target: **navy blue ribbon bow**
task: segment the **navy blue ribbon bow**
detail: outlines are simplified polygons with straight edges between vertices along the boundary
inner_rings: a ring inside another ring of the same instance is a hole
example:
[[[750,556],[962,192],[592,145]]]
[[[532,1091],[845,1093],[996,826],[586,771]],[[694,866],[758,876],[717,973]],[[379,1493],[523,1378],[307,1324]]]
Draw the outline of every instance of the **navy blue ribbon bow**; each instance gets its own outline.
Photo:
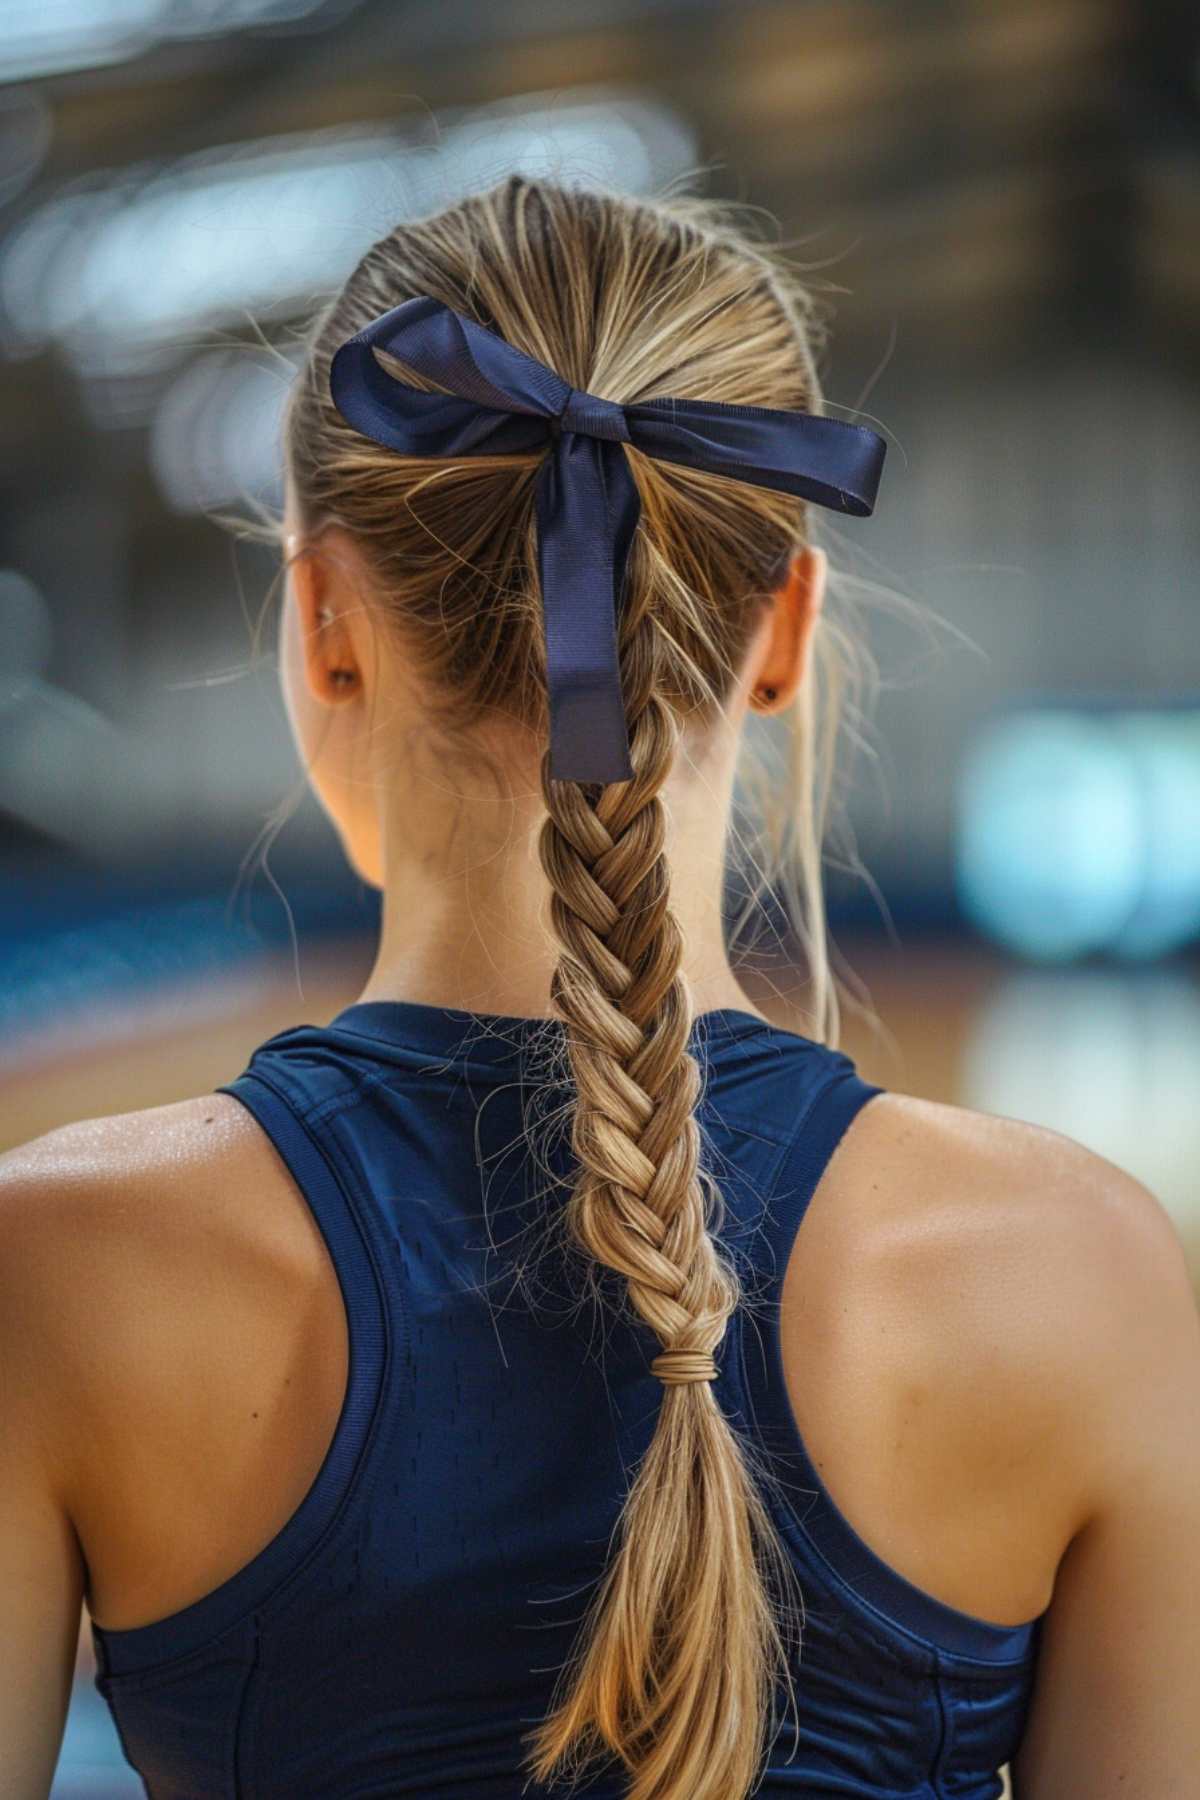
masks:
[[[341,346],[331,362],[330,387],[334,404],[351,427],[385,447],[407,455],[443,458],[521,453],[550,448],[539,473],[535,496],[550,715],[550,774],[554,779],[606,783],[633,778],[620,680],[617,624],[627,558],[641,506],[623,443],[651,456],[783,492],[860,517],[872,512],[887,445],[868,428],[813,414],[672,397],[623,405],[574,389],[555,372],[475,322],[428,296],[418,296],[385,313]],[[450,390],[449,394],[419,391],[388,376],[373,354],[378,348]]]

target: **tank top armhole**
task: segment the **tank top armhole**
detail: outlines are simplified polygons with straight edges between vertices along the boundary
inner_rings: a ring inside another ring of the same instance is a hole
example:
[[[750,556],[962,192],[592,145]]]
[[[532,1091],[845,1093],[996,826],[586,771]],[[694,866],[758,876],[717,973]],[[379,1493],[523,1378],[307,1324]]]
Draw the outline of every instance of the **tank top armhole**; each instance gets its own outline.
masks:
[[[247,1071],[212,1091],[231,1094],[250,1111],[277,1149],[321,1231],[340,1284],[348,1331],[348,1373],[342,1407],[324,1457],[304,1497],[272,1539],[236,1572],[200,1598],[161,1619],[123,1630],[91,1625],[99,1671],[107,1678],[153,1676],[163,1666],[202,1651],[272,1600],[279,1590],[307,1565],[350,1498],[364,1462],[385,1378],[388,1347],[388,1322],[382,1287],[367,1237],[352,1200],[302,1116],[261,1071]]]
[[[769,1484],[768,1502],[784,1537],[811,1568],[814,1555],[825,1576],[895,1638],[987,1663],[1019,1662],[1029,1656],[1038,1619],[1010,1626],[965,1613],[912,1583],[871,1548],[833,1501],[800,1433],[786,1385],[780,1330],[781,1298],[790,1255],[817,1186],[840,1141],[862,1108],[884,1089],[861,1078],[850,1059],[838,1051],[833,1072],[803,1116],[780,1161],[762,1223],[761,1262],[753,1324],[740,1320],[738,1363],[754,1430],[778,1479]]]

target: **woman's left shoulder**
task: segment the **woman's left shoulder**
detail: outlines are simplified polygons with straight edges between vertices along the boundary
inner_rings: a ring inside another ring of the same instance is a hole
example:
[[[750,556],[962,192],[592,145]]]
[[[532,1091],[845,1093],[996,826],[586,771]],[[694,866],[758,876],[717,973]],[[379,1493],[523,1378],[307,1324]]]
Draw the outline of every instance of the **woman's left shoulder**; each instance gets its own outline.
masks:
[[[1043,1421],[1054,1396],[1082,1397],[1119,1381],[1135,1345],[1157,1327],[1187,1335],[1196,1302],[1181,1233],[1160,1199],[1135,1176],[1079,1142],[1043,1125],[886,1090],[876,1095],[855,1119],[826,1178],[838,1190],[825,1216],[844,1215],[844,1232],[877,1306],[903,1317],[923,1348],[929,1369],[945,1372],[945,1345],[973,1345],[977,1354],[959,1366],[976,1368],[1001,1410],[1024,1392]],[[965,1411],[979,1411],[979,1380],[963,1383]]]

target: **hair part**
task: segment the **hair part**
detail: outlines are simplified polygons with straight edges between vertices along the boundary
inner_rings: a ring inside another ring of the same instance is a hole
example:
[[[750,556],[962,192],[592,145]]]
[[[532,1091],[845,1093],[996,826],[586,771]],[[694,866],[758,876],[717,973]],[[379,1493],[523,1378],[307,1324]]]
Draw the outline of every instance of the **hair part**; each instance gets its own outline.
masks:
[[[336,522],[361,550],[381,617],[402,639],[456,733],[493,719],[546,738],[549,721],[533,503],[540,454],[425,460],[389,453],[355,433],[332,407],[328,378],[333,352],[374,317],[416,294],[429,294],[547,364],[574,387],[624,404],[671,395],[813,412],[823,410],[813,356],[819,330],[812,296],[778,259],[733,224],[721,203],[690,197],[644,200],[514,176],[431,217],[399,226],[369,251],[318,323],[288,408],[288,461],[302,528],[311,535]],[[565,1031],[575,1095],[570,1136],[579,1167],[566,1210],[566,1228],[585,1255],[623,1279],[631,1306],[668,1352],[715,1353],[740,1298],[739,1277],[717,1241],[695,1112],[703,1075],[688,1047],[693,1011],[670,889],[663,790],[686,730],[713,720],[728,697],[761,611],[808,532],[807,505],[795,497],[655,460],[625,446],[642,504],[617,632],[634,779],[606,786],[552,780],[543,753],[540,851],[559,951],[551,995]],[[742,1800],[760,1771],[777,1681],[790,1684],[788,1642],[795,1578],[755,1481],[766,1474],[721,1410],[710,1382],[665,1378],[657,1429],[628,1494],[613,1553],[549,1715],[530,1735],[529,1769],[544,1782],[608,1751],[629,1770],[631,1800]],[[852,645],[818,621],[816,655],[793,713],[793,790],[781,820],[763,827],[798,899],[792,922],[808,962],[813,1033],[834,1041],[839,1019],[821,896],[821,853],[840,688],[854,679]],[[386,355],[381,363],[418,389],[437,386]]]

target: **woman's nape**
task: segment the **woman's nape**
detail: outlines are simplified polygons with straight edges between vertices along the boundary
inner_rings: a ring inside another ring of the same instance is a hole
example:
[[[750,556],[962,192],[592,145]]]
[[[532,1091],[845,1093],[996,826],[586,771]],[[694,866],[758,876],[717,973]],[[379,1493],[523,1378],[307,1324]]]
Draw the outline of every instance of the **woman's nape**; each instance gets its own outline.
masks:
[[[363,1000],[400,998],[516,1017],[549,1014],[552,971],[561,951],[544,924],[547,889],[535,842],[544,817],[538,772],[543,749],[534,732],[505,716],[460,728],[432,705],[426,677],[379,613],[371,576],[352,538],[336,524],[306,539],[290,505],[285,525],[286,578],[280,615],[279,668],[285,705],[302,766],[357,875],[382,892],[380,939]],[[795,704],[810,666],[814,633],[824,600],[827,560],[822,548],[809,543],[794,551],[785,577],[764,605],[724,710],[688,728],[665,786],[673,903],[685,941],[684,969],[697,1011],[749,1005],[726,954],[721,904],[730,808],[746,714],[777,715]]]

